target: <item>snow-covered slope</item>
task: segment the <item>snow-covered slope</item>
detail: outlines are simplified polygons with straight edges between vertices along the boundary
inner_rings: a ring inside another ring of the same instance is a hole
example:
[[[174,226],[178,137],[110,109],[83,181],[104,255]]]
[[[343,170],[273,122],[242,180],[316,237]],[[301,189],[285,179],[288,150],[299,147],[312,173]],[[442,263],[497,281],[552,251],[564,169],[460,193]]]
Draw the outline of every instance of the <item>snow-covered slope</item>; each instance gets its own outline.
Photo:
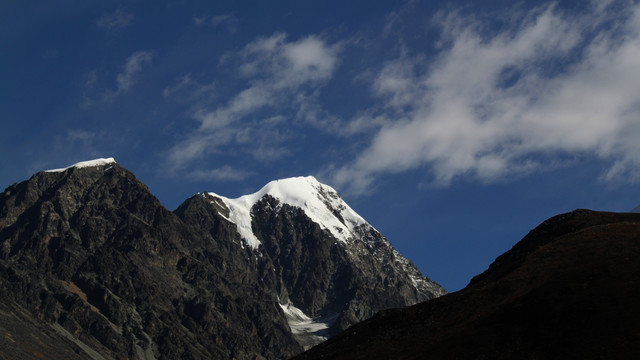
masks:
[[[115,159],[111,157],[109,158],[102,158],[86,161],[79,162],[70,166],[63,168],[47,170],[44,172],[62,172],[67,170],[71,168],[82,168],[87,167],[102,166],[110,164],[115,163]]]
[[[333,188],[319,182],[312,176],[306,177],[296,177],[273,181],[269,183],[256,193],[232,199],[212,193],[207,194],[223,201],[229,212],[228,220],[236,224],[238,231],[245,241],[247,245],[253,248],[258,248],[260,242],[254,234],[251,227],[251,208],[267,194],[277,199],[282,203],[301,208],[310,219],[328,231],[339,241],[347,242],[355,236],[354,229],[367,222],[345,203]]]
[[[383,309],[410,305],[445,294],[443,288],[422,275],[415,265],[400,255],[384,237],[343,201],[333,188],[317,181],[313,176],[274,180],[255,193],[232,199],[212,193],[201,193],[179,207],[179,213],[199,214],[198,226],[203,226],[203,231],[212,235],[212,241],[222,241],[230,231],[236,230],[234,244],[239,236],[247,261],[255,261],[251,268],[268,270],[263,274],[265,285],[274,290],[292,333],[301,346],[307,348],[358,322],[368,318]],[[199,208],[197,204],[206,204],[207,208]]]

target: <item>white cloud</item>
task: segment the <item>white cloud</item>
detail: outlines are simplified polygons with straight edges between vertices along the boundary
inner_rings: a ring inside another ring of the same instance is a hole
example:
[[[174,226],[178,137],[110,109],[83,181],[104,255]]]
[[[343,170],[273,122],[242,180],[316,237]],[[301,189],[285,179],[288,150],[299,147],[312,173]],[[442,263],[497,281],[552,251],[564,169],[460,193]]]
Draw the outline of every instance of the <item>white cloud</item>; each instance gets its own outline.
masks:
[[[290,89],[306,83],[321,82],[330,78],[338,63],[338,57],[339,45],[330,46],[322,39],[316,36],[309,36],[293,42],[287,42],[287,34],[277,33],[267,38],[260,38],[246,46],[240,54],[243,60],[240,69],[245,76],[250,77],[255,76],[271,82],[267,85],[270,89]]]
[[[96,24],[101,28],[108,30],[117,30],[122,29],[128,26],[134,20],[134,14],[126,12],[121,9],[119,9],[112,13],[103,14],[97,21]]]
[[[230,144],[243,145],[250,134],[254,146],[246,151],[261,160],[276,159],[288,153],[280,145],[288,136],[278,129],[283,118],[279,112],[299,110],[307,102],[291,101],[293,99],[307,99],[331,77],[338,63],[339,46],[327,44],[323,39],[316,36],[310,36],[294,41],[287,41],[286,34],[275,34],[271,36],[259,38],[248,44],[238,53],[225,57],[225,61],[238,60],[237,70],[246,83],[246,87],[239,91],[225,102],[213,107],[206,104],[200,105],[193,109],[191,116],[199,125],[197,129],[189,134],[169,151],[169,158],[174,168],[183,167],[189,162],[209,154],[215,153],[223,146]],[[278,123],[273,122],[275,118],[280,119]],[[254,149],[262,149],[258,153]]]
[[[136,77],[141,70],[143,65],[151,61],[153,57],[153,53],[149,51],[138,51],[130,56],[127,61],[122,72],[118,74],[116,78],[117,88],[116,92],[119,93],[128,91],[134,85],[136,81]]]
[[[381,127],[368,146],[350,164],[334,170],[334,181],[354,192],[364,192],[379,175],[421,168],[429,169],[437,183],[447,184],[459,176],[471,176],[484,181],[493,181],[505,176],[525,174],[538,168],[551,167],[559,156],[592,155],[616,162],[603,176],[606,180],[625,175],[628,179],[640,179],[640,150],[640,47],[640,6],[621,2],[605,8],[594,2],[590,12],[563,12],[551,4],[514,17],[512,27],[488,34],[485,24],[458,14],[441,19],[442,47],[434,61],[426,63],[427,55],[404,56],[387,64],[374,81],[372,88],[383,104],[376,109]]]

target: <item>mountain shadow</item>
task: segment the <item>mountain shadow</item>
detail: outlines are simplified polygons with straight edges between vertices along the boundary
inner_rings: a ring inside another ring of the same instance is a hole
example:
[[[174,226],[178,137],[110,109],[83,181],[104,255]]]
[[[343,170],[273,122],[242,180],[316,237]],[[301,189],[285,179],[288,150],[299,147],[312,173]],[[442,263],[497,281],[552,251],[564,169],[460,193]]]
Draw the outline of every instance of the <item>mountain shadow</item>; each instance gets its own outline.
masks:
[[[496,259],[485,272],[477,276],[462,290],[406,308],[383,311],[372,318],[356,325],[331,339],[294,358],[298,360],[315,359],[625,359],[640,358],[640,224],[640,214],[597,212],[586,210],[577,210],[547,220],[532,231],[510,250]]]

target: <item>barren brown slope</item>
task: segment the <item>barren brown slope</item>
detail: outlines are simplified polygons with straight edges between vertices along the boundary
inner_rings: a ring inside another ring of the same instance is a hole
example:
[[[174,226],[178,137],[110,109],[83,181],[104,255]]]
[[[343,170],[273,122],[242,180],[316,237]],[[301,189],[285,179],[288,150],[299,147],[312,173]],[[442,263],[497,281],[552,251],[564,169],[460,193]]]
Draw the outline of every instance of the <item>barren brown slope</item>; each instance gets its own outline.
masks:
[[[640,358],[640,214],[595,212],[586,210],[578,210],[551,218],[532,231],[509,251],[497,258],[487,271],[476,277],[463,290],[407,308],[385,311],[299,356],[294,359],[553,359],[557,358],[580,359],[621,359]]]

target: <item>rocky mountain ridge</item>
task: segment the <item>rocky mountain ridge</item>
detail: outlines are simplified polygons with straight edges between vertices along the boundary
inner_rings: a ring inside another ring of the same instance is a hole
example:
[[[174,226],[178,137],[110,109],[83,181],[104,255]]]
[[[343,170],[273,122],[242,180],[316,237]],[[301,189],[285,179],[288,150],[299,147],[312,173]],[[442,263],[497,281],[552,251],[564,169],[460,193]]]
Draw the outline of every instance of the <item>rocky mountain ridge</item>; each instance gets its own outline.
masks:
[[[229,199],[208,193],[194,195],[172,212],[166,209],[135,176],[111,159],[100,159],[33,175],[31,179],[9,187],[0,196],[0,315],[0,358],[37,358],[39,353],[55,358],[102,359],[132,358],[147,359],[199,358],[276,359],[289,357],[384,308],[404,306],[441,295],[445,290],[422,276],[412,264],[400,256],[380,234],[365,222],[349,223],[343,214],[348,207],[332,189],[314,181],[318,195],[324,191],[325,199],[308,198],[308,205],[319,200],[328,212],[321,215],[339,222],[351,233],[349,243],[335,236],[337,229],[310,217],[302,202],[291,204],[291,197],[268,191],[255,198],[249,209],[251,233],[260,243],[252,243],[232,212]],[[39,340],[24,342],[25,337]]]

